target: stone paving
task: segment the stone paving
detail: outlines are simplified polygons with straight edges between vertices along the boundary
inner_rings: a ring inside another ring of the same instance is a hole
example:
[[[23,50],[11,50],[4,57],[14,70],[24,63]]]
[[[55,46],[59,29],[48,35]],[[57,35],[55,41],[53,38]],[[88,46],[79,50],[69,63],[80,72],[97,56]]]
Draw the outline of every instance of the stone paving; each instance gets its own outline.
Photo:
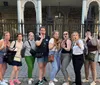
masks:
[[[27,66],[24,59],[22,60],[23,62],[22,61],[23,65],[20,70],[19,75],[19,77],[22,82],[22,84],[20,85],[28,85],[27,82]],[[73,69],[72,61],[70,64],[71,65],[69,65],[67,70],[68,70],[69,75],[71,79],[72,80],[70,81],[74,81],[75,77]],[[38,70],[37,61],[36,59],[34,67],[33,78],[35,79],[34,84],[31,85],[33,85],[37,82],[38,74]],[[61,71],[57,74],[56,78],[57,76],[57,79],[61,82],[56,83],[56,85],[62,85],[64,79],[62,74]],[[46,76],[49,81],[50,70],[51,72],[51,67],[50,63],[49,62],[47,66],[46,70],[47,68]],[[5,78],[9,79],[7,78],[9,78],[11,73],[12,67],[8,65],[8,67],[7,71],[5,75]],[[98,64],[97,65],[97,78],[99,79],[100,78],[100,74],[99,70],[100,68]],[[85,75],[84,74],[84,65],[82,68],[82,73],[81,71],[82,75],[82,79],[84,79]],[[83,85],[91,85],[88,83],[83,83]],[[91,76],[91,72],[90,75],[90,83],[92,81]],[[71,84],[69,85],[75,85],[71,82]],[[48,85],[48,83],[43,84],[46,85]],[[100,85],[100,83],[97,83],[97,85]]]

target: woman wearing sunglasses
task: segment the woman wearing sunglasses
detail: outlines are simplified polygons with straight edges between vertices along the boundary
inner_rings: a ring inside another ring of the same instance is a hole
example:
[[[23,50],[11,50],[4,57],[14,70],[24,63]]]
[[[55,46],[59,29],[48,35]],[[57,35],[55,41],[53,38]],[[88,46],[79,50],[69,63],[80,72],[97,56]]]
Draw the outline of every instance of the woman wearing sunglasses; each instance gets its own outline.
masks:
[[[63,40],[61,44],[62,49],[61,56],[61,66],[62,64],[61,70],[64,76],[65,82],[63,85],[69,85],[68,78],[68,73],[66,69],[68,66],[71,60],[71,40],[69,39],[69,35],[67,31],[66,30],[63,34]]]

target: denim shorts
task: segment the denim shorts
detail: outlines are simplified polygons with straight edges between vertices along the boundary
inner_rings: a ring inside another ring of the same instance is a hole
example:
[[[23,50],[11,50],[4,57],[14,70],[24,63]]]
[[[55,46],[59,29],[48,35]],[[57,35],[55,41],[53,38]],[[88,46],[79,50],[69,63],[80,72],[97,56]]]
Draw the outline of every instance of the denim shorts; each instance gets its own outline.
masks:
[[[40,63],[47,63],[48,61],[48,56],[44,56],[41,58],[37,58],[37,62]]]
[[[4,62],[4,56],[2,55],[0,55],[0,64],[3,64]]]

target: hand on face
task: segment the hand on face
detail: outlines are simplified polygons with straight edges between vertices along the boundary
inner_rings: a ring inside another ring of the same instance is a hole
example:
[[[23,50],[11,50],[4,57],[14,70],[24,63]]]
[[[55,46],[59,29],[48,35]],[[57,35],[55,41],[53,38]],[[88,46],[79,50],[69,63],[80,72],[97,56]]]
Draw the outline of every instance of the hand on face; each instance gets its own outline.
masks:
[[[42,39],[44,39],[44,35],[41,34],[40,37]]]
[[[10,42],[9,41],[5,41],[4,44],[4,48],[9,47],[10,47]]]
[[[46,33],[46,32],[45,28],[41,28],[40,32],[40,36],[43,35],[47,34]]]
[[[65,44],[64,44],[60,47],[65,48]]]
[[[10,42],[9,42],[6,44],[8,48],[9,46],[10,48]]]
[[[64,48],[65,48],[65,40],[63,40],[61,44],[61,47]]]
[[[91,36],[91,32],[87,32],[86,34],[86,38],[87,36],[88,38]]]
[[[76,45],[79,46],[79,42],[76,42]]]

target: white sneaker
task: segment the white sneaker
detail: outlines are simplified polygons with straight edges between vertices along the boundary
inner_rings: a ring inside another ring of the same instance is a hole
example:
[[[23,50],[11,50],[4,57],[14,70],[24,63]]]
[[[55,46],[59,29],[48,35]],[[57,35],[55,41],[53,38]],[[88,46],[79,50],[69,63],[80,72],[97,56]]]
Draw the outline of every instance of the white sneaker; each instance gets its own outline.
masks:
[[[85,79],[83,79],[82,82],[84,83],[85,82],[89,82],[89,80]]]
[[[34,79],[32,78],[29,80],[34,81]]]
[[[0,81],[0,85],[8,85],[6,82],[2,81]]]
[[[50,80],[49,85],[55,85],[53,81],[52,83]]]
[[[64,83],[61,85],[70,85],[68,83]]]
[[[4,79],[2,80],[7,83],[8,83],[8,80]]]
[[[54,77],[54,82],[58,82],[59,81],[55,78]]]
[[[93,81],[90,85],[95,85],[97,84]]]
[[[29,85],[32,84],[32,80],[30,79],[29,78],[28,83]]]
[[[69,81],[68,83],[64,83],[61,85],[69,85]]]

